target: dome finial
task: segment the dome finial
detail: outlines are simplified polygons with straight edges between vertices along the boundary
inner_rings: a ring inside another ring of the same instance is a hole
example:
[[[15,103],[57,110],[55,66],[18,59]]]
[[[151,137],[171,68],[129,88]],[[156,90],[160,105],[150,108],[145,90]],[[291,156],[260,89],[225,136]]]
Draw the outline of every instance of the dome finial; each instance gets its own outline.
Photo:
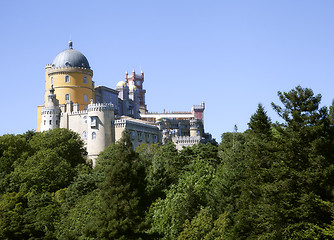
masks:
[[[69,48],[72,49],[73,49],[73,42],[71,40],[67,43],[69,44]]]

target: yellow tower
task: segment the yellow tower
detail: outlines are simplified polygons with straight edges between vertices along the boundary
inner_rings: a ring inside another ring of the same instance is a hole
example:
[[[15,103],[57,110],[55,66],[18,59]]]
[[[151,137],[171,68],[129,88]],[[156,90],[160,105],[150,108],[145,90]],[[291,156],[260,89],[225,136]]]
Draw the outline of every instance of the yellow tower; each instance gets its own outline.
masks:
[[[83,54],[78,51],[73,49],[73,45],[72,41],[69,41],[69,48],[61,52],[56,56],[51,64],[46,65],[46,77],[44,105],[42,106],[38,106],[37,131],[40,131],[41,117],[41,109],[45,106],[48,101],[49,90],[53,84],[53,86],[55,93],[60,105],[65,104],[70,101],[79,104],[79,110],[85,110],[90,102],[91,99],[94,99],[94,81],[92,80],[93,72],[90,68],[87,58]]]

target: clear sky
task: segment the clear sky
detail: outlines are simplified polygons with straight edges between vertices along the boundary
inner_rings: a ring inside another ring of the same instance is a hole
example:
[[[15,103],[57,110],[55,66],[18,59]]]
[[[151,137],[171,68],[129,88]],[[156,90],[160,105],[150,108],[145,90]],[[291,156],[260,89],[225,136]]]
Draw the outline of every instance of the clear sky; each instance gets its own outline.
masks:
[[[50,63],[57,54],[68,47],[68,39],[72,39],[74,48],[86,56],[94,73],[95,84],[114,88],[118,81],[123,80],[125,71],[143,70],[145,74],[146,103],[149,111],[190,111],[192,105],[206,101],[205,128],[220,142],[220,135],[224,132],[232,131],[236,123],[240,132],[246,130],[250,116],[256,111],[258,103],[262,103],[274,121],[279,120],[269,104],[273,102],[278,103],[277,91],[288,91],[298,85],[311,88],[316,93],[321,93],[323,97],[322,105],[329,106],[334,98],[334,1],[284,0],[209,0],[205,1],[187,0],[150,1],[146,0],[120,1],[23,1],[0,1],[0,67],[1,73],[0,98],[1,102],[0,125],[0,135],[8,133],[19,134],[37,127],[37,105],[43,104],[43,96],[45,88],[45,65]]]

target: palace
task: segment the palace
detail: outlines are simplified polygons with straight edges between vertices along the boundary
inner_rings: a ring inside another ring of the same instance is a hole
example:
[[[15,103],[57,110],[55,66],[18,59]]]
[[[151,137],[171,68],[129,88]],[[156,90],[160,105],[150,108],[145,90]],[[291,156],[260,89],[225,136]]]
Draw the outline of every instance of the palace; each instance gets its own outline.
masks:
[[[129,131],[134,148],[143,143],[151,144],[156,143],[164,144],[168,141],[173,141],[179,150],[186,146],[191,146],[197,143],[211,141],[211,135],[204,132],[204,113],[205,105],[203,101],[200,105],[194,105],[190,112],[170,112],[152,113],[148,111],[145,102],[146,91],[143,87],[144,73],[137,74],[134,69],[131,75],[126,72],[124,81],[119,81],[114,89],[104,86],[95,86],[93,79],[93,72],[86,57],[80,52],[73,49],[73,44],[70,40],[69,48],[61,52],[56,56],[51,64],[46,65],[46,71],[44,105],[38,106],[37,131],[44,131],[56,128],[66,128],[77,132],[83,140],[88,153],[88,157],[95,165],[95,160],[99,153],[107,146],[120,139],[124,130]]]

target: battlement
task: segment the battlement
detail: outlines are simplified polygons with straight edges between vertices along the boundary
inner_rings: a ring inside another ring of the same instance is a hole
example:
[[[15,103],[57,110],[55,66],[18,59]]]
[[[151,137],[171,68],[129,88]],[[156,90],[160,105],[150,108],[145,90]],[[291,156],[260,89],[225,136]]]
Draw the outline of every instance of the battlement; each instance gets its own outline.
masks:
[[[157,129],[157,127],[146,123],[140,120],[134,119],[116,119],[118,120],[114,120],[114,123],[115,127],[120,127],[124,128],[125,127],[129,124],[134,125],[145,128]]]
[[[193,111],[196,110],[204,111],[205,107],[205,103],[203,102],[199,105],[193,105],[192,109]]]
[[[173,142],[177,144],[196,144],[200,142],[201,138],[200,136],[177,136],[173,137]]]
[[[86,74],[92,76],[93,76],[93,72],[91,69],[82,67],[57,67],[53,68],[51,64],[47,64],[46,66],[47,72],[49,76],[56,74],[60,74],[77,73],[81,73]]]
[[[156,114],[160,115],[169,114],[191,114],[191,112],[185,111],[166,111],[162,112],[151,112],[145,113],[145,115]]]
[[[84,115],[88,113],[88,111],[86,110],[83,110],[79,111],[74,111],[70,114],[73,115]]]
[[[44,115],[58,114],[60,113],[60,109],[59,108],[55,108],[43,107],[41,113],[42,115],[46,114]]]
[[[114,110],[114,105],[110,103],[92,103],[88,105],[88,112],[93,111],[110,111]]]

